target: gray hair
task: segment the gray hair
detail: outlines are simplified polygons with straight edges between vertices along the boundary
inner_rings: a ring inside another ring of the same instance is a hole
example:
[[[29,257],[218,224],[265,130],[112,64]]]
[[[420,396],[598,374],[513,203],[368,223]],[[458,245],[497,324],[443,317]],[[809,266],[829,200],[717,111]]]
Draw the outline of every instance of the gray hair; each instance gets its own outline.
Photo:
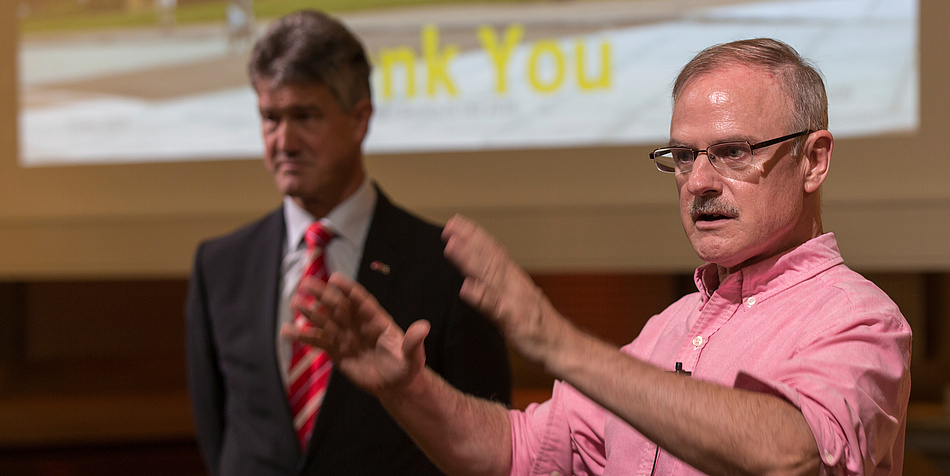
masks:
[[[255,43],[248,66],[249,77],[255,89],[263,81],[270,81],[275,86],[295,84],[319,84],[329,89],[344,111],[348,111],[362,99],[371,99],[370,82],[370,66],[362,42],[339,21],[321,12],[310,10],[302,10],[280,18],[271,24],[264,35]]]
[[[828,108],[826,91],[820,72],[788,44],[774,39],[761,38],[729,42],[708,47],[696,55],[681,71],[674,84],[672,96],[674,103],[688,83],[699,76],[712,73],[723,67],[737,64],[765,70],[775,75],[791,100],[793,108],[790,119],[790,133],[805,130],[823,130],[828,128]]]

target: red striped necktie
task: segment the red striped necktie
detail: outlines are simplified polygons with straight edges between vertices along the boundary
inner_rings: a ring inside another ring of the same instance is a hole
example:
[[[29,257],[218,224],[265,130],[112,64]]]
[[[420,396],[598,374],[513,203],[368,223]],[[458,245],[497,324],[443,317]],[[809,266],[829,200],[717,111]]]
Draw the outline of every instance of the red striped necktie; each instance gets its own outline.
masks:
[[[332,365],[324,350],[294,341],[292,351],[288,379],[288,398],[294,418],[294,425],[301,448],[306,449],[312,433],[315,420],[325,394]],[[304,237],[308,247],[308,258],[302,279],[313,276],[326,281],[329,274],[326,268],[324,252],[326,246],[332,237],[332,232],[315,221],[306,231]],[[301,328],[313,327],[310,321],[301,314],[295,312],[294,323]]]

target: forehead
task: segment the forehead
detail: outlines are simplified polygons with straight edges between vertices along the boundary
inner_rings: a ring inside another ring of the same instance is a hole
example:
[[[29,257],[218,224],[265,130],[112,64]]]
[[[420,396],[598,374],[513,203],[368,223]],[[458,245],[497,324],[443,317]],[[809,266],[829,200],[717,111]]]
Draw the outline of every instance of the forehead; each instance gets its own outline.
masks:
[[[300,83],[282,84],[263,80],[255,83],[254,88],[257,94],[259,105],[275,108],[306,107],[326,107],[335,103],[334,96],[326,86],[318,83]]]
[[[782,135],[787,128],[792,112],[790,101],[777,78],[770,72],[741,65],[731,65],[714,70],[691,79],[681,91],[674,105],[670,131],[671,141],[689,144],[734,139],[765,139],[776,133]]]

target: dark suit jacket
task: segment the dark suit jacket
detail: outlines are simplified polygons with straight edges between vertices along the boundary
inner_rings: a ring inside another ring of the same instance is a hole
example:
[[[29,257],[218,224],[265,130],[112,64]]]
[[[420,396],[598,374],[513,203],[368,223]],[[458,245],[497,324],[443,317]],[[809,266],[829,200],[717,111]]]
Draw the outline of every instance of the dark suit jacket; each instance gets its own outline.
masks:
[[[285,227],[282,208],[261,219],[228,235],[202,243],[197,250],[186,309],[188,374],[198,441],[210,473],[222,475],[403,475],[438,474],[436,469],[373,397],[366,394],[334,369],[308,450],[302,454],[297,442],[276,355],[275,340],[279,274]],[[439,228],[422,221],[394,205],[380,192],[358,271],[358,281],[371,292],[404,330],[415,319],[428,319],[433,327],[425,342],[428,365],[460,390],[509,404],[511,381],[505,344],[496,329],[457,297],[462,278],[444,258]],[[390,265],[390,274],[384,274],[369,267],[375,260]]]

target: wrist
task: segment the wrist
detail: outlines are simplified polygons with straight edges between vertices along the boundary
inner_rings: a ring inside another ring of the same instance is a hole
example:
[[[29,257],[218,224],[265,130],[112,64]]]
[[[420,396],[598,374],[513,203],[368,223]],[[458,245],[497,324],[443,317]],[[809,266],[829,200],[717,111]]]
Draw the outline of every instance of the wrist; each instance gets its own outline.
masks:
[[[551,374],[557,376],[564,366],[565,361],[577,350],[576,342],[583,333],[572,324],[568,318],[560,314],[546,296],[542,295],[538,305],[538,321],[540,325],[540,331],[534,347],[535,355],[533,356],[537,363],[541,365]]]
[[[393,402],[408,401],[421,398],[426,394],[427,382],[426,374],[430,373],[428,367],[423,367],[419,371],[405,379],[383,387],[375,394],[380,400]]]
[[[603,361],[598,354],[599,348],[607,345],[602,341],[573,326],[568,320],[562,319],[556,330],[552,332],[551,349],[549,356],[544,362],[545,370],[556,377],[566,381],[571,381],[578,375],[592,372],[591,366],[596,367],[602,365]],[[610,351],[614,352],[617,350],[610,345]]]

